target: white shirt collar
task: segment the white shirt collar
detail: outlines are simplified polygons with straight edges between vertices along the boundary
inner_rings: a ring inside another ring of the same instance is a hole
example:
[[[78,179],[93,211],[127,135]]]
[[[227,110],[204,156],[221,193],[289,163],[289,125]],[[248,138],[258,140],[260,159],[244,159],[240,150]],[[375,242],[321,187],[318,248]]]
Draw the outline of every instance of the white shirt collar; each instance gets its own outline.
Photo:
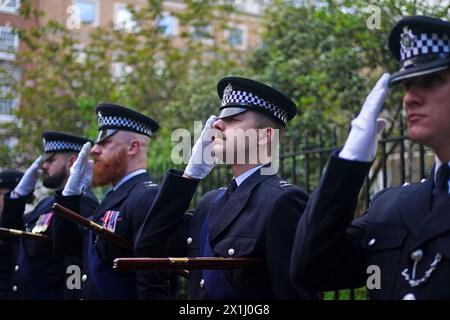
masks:
[[[435,166],[434,177],[434,181],[436,181],[437,173],[437,172],[439,168],[442,164],[442,163],[438,157],[436,155],[435,157]]]
[[[125,176],[113,187],[113,191],[115,191],[123,184],[130,179],[137,175],[144,173],[146,173],[146,170],[144,169],[140,169],[133,171],[129,173]]]
[[[243,183],[246,179],[259,169],[264,166],[263,164],[252,168],[235,178],[234,178],[238,186]]]

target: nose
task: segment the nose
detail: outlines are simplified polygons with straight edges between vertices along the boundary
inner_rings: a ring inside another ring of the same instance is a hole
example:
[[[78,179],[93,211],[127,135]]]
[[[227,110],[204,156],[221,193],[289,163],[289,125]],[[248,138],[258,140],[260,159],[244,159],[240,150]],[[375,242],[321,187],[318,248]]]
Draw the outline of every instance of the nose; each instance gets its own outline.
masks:
[[[48,170],[49,164],[49,162],[48,161],[44,161],[42,164],[41,169],[44,170]]]
[[[95,144],[92,148],[90,152],[91,155],[100,155],[101,151],[101,149],[99,145],[97,144]]]
[[[218,119],[214,122],[212,127],[218,130],[223,131],[225,128],[224,122],[223,120],[219,118],[220,119]]]
[[[406,111],[411,108],[416,107],[417,107],[423,104],[423,99],[419,88],[413,84],[412,84],[408,86],[405,86],[405,91],[403,100],[403,104]]]

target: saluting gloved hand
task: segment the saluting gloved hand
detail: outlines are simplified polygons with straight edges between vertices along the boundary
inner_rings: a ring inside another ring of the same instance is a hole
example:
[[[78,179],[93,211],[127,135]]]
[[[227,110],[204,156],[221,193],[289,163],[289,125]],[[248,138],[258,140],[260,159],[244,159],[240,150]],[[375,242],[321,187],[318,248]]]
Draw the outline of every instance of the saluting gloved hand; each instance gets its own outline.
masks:
[[[371,162],[375,156],[377,145],[377,134],[382,131],[386,122],[383,118],[376,119],[381,109],[388,91],[388,84],[391,74],[385,73],[380,78],[366,99],[364,104],[357,118],[354,119],[351,124],[351,130],[343,148],[339,155],[340,158],[364,162]]]
[[[200,136],[195,143],[192,149],[192,153],[187,166],[185,169],[184,174],[192,178],[199,179],[203,179],[208,175],[215,165],[214,158],[208,153],[204,151],[208,149],[211,150],[212,137],[212,133],[211,131],[213,123],[217,120],[217,116],[213,115],[212,114],[206,122]]]
[[[36,184],[39,177],[39,170],[41,166],[44,161],[44,156],[41,155],[35,160],[25,172],[23,176],[16,187],[11,193],[10,198],[15,199],[29,195],[34,189]]]
[[[83,146],[79,153],[77,158],[70,169],[70,175],[62,193],[63,196],[67,196],[80,195],[84,189],[89,187],[91,183],[93,172],[93,161],[88,159],[90,154],[91,146],[91,142],[86,142]]]

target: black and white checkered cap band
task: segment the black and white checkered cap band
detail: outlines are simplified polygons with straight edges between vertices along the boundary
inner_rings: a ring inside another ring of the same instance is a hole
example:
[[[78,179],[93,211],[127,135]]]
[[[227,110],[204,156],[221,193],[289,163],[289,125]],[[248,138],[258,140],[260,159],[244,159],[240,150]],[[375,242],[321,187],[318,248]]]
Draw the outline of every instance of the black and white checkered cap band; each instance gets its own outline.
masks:
[[[98,115],[98,125],[101,130],[103,127],[107,126],[119,129],[129,130],[137,132],[146,135],[151,136],[152,131],[150,127],[145,125],[142,123],[135,120],[123,117],[117,116],[110,116]]]
[[[222,107],[238,105],[249,106],[261,107],[265,109],[271,113],[275,117],[287,124],[288,116],[287,112],[281,108],[259,97],[255,94],[248,92],[240,90],[233,90],[230,83],[225,89],[223,94],[222,101]]]
[[[401,61],[422,55],[435,53],[438,54],[438,53],[449,54],[450,52],[450,42],[448,34],[443,34],[431,33],[433,34],[422,33],[416,36],[411,31],[407,32],[404,31],[402,34],[402,38],[408,36],[411,43],[406,46],[402,43],[400,51],[401,57]]]
[[[59,140],[54,140],[50,141],[45,141],[44,144],[44,152],[51,152],[66,151],[70,151],[79,152],[82,148],[83,145],[75,143]]]

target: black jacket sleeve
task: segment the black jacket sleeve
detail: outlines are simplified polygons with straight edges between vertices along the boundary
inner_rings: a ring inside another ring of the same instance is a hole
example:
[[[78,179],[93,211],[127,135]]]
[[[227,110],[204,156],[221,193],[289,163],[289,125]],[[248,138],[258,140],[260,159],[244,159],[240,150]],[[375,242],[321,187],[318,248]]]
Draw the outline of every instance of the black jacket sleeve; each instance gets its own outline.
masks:
[[[357,205],[358,195],[371,164],[342,159],[333,154],[318,187],[311,196],[304,213],[297,227],[290,268],[291,277],[296,284],[310,289],[323,291],[364,286],[367,275],[364,270],[365,258],[360,242],[366,225],[365,217],[358,219],[358,223],[351,225]]]
[[[190,220],[190,215],[185,213],[193,196],[199,181],[194,179],[189,179],[182,177],[182,172],[171,170],[167,172],[157,196],[151,208],[146,217],[142,226],[137,235],[135,243],[135,255],[142,257],[162,257],[182,255],[186,249],[185,240]]]
[[[24,226],[23,216],[25,208],[27,201],[27,197],[22,197],[15,199],[10,199],[11,192],[10,192],[4,196],[4,206],[0,221],[0,226],[4,228],[8,228],[22,230]]]
[[[56,253],[69,256],[82,256],[83,250],[83,233],[81,227],[77,224],[55,213],[52,224],[53,244],[53,249]],[[61,192],[56,192],[55,202],[75,212],[79,213],[86,218],[93,215],[98,205],[97,199],[91,194],[83,193],[82,195],[74,196],[62,196]]]
[[[274,206],[271,211],[273,212],[268,220],[265,235],[266,259],[266,265],[271,286],[273,288],[274,298],[283,300],[288,299],[296,299],[300,296],[306,299],[317,299],[318,297],[305,290],[295,286],[290,279],[289,274],[290,260],[294,239],[297,224],[302,214],[307,202],[308,198],[307,194],[294,187],[290,187],[290,189],[283,192],[281,196],[274,202]]]

